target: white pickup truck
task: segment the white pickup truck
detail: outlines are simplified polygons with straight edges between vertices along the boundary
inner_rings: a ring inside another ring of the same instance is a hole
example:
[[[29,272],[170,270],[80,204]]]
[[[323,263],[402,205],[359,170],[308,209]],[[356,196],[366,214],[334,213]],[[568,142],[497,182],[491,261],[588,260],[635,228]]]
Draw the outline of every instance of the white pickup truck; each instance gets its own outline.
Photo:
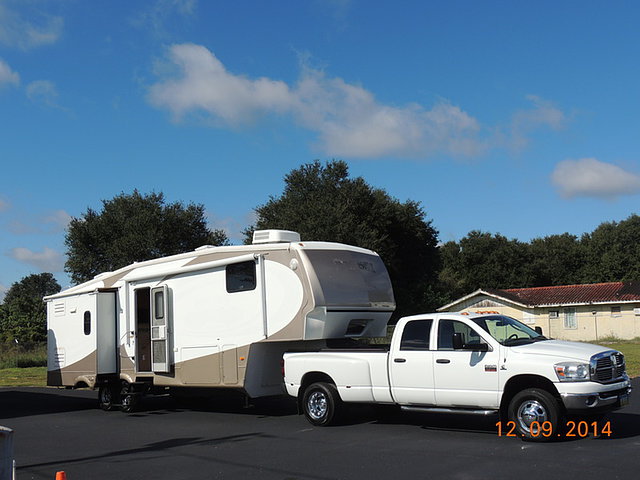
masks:
[[[284,355],[284,379],[288,395],[297,397],[300,409],[312,424],[320,426],[334,423],[342,412],[343,402],[395,404],[406,410],[433,412],[492,414],[499,413],[523,439],[544,440],[561,435],[568,414],[598,416],[627,404],[631,388],[630,380],[626,373],[624,357],[620,352],[591,344],[553,340],[510,317],[497,314],[473,314],[436,313],[403,317],[397,324],[389,347],[360,349],[329,349],[312,352],[288,353]],[[545,435],[539,435],[540,428],[545,428]]]

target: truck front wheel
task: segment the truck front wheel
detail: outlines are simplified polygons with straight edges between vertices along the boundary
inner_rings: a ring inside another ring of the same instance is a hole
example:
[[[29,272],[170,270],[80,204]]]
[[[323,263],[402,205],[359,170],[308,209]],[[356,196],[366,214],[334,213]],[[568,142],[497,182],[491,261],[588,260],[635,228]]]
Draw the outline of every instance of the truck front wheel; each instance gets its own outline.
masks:
[[[550,393],[541,389],[534,388],[521,391],[514,396],[509,405],[508,412],[509,419],[515,423],[517,433],[523,440],[536,441],[548,441],[553,439],[557,439],[560,435],[562,415],[560,406],[557,399]]]
[[[335,423],[339,416],[342,402],[335,386],[331,384],[322,382],[312,384],[305,390],[302,405],[305,416],[310,423],[317,426],[326,426]]]

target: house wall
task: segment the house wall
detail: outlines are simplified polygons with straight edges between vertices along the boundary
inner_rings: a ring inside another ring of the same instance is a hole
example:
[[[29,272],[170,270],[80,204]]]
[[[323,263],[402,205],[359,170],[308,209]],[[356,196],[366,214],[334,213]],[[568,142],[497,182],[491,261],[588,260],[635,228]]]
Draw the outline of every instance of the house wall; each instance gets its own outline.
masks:
[[[640,308],[640,301],[636,304],[623,304],[589,305],[562,307],[545,307],[527,308],[497,298],[484,295],[478,295],[452,306],[448,311],[476,313],[483,312],[495,312],[515,318],[533,328],[537,326],[541,327],[544,335],[557,339],[579,341],[595,341],[607,337],[615,337],[621,339],[632,339],[640,336],[640,315],[635,314],[634,309]],[[575,309],[575,323],[572,323],[565,313],[569,309]],[[612,307],[620,307],[620,312],[612,313]],[[551,318],[550,312],[558,312],[557,318]]]
[[[605,305],[588,305],[575,307],[576,313],[576,328],[569,328],[565,323],[565,307],[543,308],[536,309],[536,324],[541,326],[546,334],[554,338],[569,340],[592,341],[608,337],[614,337],[622,339],[632,339],[640,336],[640,315],[634,314],[634,308],[639,308],[640,304],[609,304]],[[557,319],[550,318],[550,311],[556,311],[560,314]],[[612,307],[620,307],[620,313],[612,313]]]

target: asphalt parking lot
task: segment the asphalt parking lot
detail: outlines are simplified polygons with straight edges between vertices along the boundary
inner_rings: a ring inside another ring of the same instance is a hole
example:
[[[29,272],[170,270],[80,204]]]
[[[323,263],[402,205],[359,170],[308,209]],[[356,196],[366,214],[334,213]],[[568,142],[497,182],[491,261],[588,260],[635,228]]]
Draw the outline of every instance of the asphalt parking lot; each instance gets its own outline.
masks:
[[[54,479],[56,471],[65,470],[68,480],[91,479],[282,479],[445,478],[464,479],[487,478],[564,478],[575,474],[581,478],[636,478],[640,462],[640,422],[639,379],[633,379],[634,391],[629,406],[610,415],[611,435],[564,438],[551,443],[535,444],[498,435],[494,417],[483,418],[463,416],[411,414],[367,408],[356,410],[348,424],[324,428],[313,427],[295,413],[295,405],[283,398],[246,408],[237,403],[209,404],[186,408],[180,407],[169,397],[146,398],[137,413],[105,412],[97,408],[96,392],[40,388],[0,388],[0,424],[14,429],[14,446],[18,479]]]

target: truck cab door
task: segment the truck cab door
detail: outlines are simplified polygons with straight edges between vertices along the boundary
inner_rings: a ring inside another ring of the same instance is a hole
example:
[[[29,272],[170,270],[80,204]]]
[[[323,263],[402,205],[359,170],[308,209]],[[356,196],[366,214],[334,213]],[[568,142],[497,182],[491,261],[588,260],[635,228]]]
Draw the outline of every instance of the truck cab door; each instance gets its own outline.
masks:
[[[404,405],[431,405],[435,403],[434,397],[433,356],[434,352],[429,349],[433,320],[429,319],[411,320],[405,324],[399,346],[394,345],[389,356],[389,364],[390,382],[392,395],[396,403]]]
[[[166,373],[170,371],[169,346],[169,319],[168,296],[168,290],[167,285],[151,289],[151,347],[152,371],[158,373]]]
[[[498,397],[500,365],[499,350],[486,340],[487,335],[478,327],[458,320],[440,319],[437,326],[437,350],[433,352],[435,360],[433,364],[434,377],[435,399],[438,406],[444,406],[494,409],[499,406]],[[461,333],[464,339],[464,349],[454,349],[453,340],[453,333]]]

